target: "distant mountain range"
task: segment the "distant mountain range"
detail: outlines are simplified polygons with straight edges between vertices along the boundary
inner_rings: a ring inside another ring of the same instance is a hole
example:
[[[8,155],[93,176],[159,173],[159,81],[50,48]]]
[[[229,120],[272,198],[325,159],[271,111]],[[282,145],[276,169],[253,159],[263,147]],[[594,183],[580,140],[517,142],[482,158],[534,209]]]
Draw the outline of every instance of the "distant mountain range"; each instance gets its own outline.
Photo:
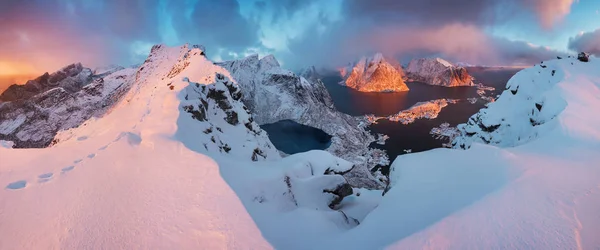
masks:
[[[404,81],[411,81],[422,82],[428,84],[448,87],[467,86],[473,86],[473,78],[470,76],[465,67],[457,66],[441,58],[426,58],[414,59],[404,68],[394,59],[384,57],[381,53],[377,53],[370,57],[363,57],[356,62],[350,64],[338,70],[343,80],[340,84],[350,87],[362,92],[391,92],[410,91]]]

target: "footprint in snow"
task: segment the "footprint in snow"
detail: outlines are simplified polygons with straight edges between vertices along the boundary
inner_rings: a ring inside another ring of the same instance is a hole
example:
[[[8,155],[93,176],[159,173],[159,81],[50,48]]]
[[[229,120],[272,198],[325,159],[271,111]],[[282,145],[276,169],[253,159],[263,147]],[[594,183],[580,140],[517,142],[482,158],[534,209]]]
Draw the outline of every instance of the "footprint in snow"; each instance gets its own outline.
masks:
[[[80,136],[82,137],[78,137],[77,140],[79,141],[83,141],[89,138],[86,136]]]
[[[87,157],[91,159],[95,157],[97,155],[94,153],[92,153],[87,156]]]
[[[69,167],[62,168],[61,171],[63,174],[72,170],[76,167],[74,166],[67,166]]]
[[[10,189],[14,190],[21,189],[25,187],[26,187],[27,183],[25,180],[21,180],[19,181],[13,182],[7,185],[6,188],[6,189]]]
[[[107,149],[108,145],[106,145],[104,146],[99,148],[98,150],[102,150],[100,151]]]
[[[78,159],[74,161],[74,164],[76,164],[80,163],[83,159]]]
[[[38,183],[43,183],[47,182],[51,180],[53,176],[53,173],[44,173],[46,174],[42,174],[38,176]]]

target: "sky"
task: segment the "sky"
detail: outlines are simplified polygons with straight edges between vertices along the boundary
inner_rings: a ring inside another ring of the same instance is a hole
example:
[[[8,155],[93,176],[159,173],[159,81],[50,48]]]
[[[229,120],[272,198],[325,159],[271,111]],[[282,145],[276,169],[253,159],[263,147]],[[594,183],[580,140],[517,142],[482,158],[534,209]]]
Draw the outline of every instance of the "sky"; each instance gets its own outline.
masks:
[[[70,63],[81,62],[90,68],[115,64],[127,66],[143,62],[153,44],[163,44],[174,46],[190,43],[204,45],[210,58],[217,61],[234,59],[257,53],[261,56],[273,53],[284,67],[294,70],[313,65],[320,67],[339,67],[370,53],[381,52],[404,63],[412,58],[439,56],[451,61],[483,65],[530,65],[540,61],[583,50],[600,56],[600,0],[328,0],[57,0],[0,0],[0,75],[33,74],[56,70]]]

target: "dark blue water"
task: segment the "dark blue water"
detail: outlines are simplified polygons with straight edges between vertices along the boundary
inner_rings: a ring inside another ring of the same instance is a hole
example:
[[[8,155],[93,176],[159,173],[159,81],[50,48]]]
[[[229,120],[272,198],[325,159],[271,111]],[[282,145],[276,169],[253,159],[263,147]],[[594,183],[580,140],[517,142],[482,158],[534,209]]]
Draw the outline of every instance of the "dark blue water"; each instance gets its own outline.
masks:
[[[471,104],[464,99],[472,97],[478,97],[476,87],[455,87],[451,88],[429,85],[422,83],[406,83],[411,91],[398,93],[365,93],[337,84],[341,79],[337,76],[329,76],[322,79],[334,101],[336,108],[342,112],[352,115],[358,115],[373,114],[381,116],[387,116],[408,108],[418,102],[444,98],[458,99],[465,100],[455,104],[451,104],[443,109],[435,120],[420,119],[411,124],[406,125],[381,119],[377,124],[370,125],[369,129],[373,134],[380,133],[390,136],[385,145],[373,143],[371,147],[385,149],[392,162],[398,155],[405,154],[404,149],[411,149],[413,153],[441,147],[444,142],[433,138],[429,133],[431,129],[445,122],[450,123],[452,127],[467,121],[469,117],[483,108],[485,103],[480,100],[476,104]],[[495,96],[503,91],[507,82],[518,70],[512,69],[470,69],[469,73],[475,77],[475,83],[482,83],[487,86],[495,87],[496,91],[489,91],[486,95]]]
[[[312,127],[303,125],[290,120],[283,120],[275,123],[262,125],[261,128],[267,132],[270,140],[278,150],[282,151],[288,154],[298,153],[318,149],[327,149],[331,143],[331,136],[319,129]]]

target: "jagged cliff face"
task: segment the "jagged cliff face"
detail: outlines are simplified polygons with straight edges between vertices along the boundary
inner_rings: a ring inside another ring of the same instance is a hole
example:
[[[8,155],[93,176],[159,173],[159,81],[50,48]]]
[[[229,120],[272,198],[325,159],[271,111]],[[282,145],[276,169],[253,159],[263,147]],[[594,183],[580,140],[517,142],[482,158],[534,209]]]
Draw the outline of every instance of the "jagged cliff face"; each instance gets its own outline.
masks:
[[[58,71],[51,74],[47,73],[33,80],[28,81],[25,85],[12,85],[0,95],[0,101],[10,101],[23,100],[57,87],[60,87],[66,91],[72,93],[79,91],[84,86],[90,83],[93,75],[91,70],[83,67],[79,62],[65,67]]]
[[[408,91],[409,89],[404,82],[403,77],[403,72],[401,66],[391,60],[386,60],[379,52],[372,57],[369,58],[365,57],[361,58],[358,62],[340,70],[340,74],[344,80],[340,84],[350,87],[363,92],[395,92]]]
[[[440,58],[423,58],[419,59],[412,59],[406,69],[406,73],[409,80],[414,81],[423,82],[428,84],[448,87],[467,86],[473,86],[474,84],[472,78],[464,67],[458,67]]]
[[[349,161],[358,166],[346,175],[352,185],[356,186],[376,188],[381,187],[382,183],[375,179],[371,174],[369,170],[379,164],[387,165],[389,161],[382,152],[368,148],[369,144],[376,139],[360,126],[364,118],[350,116],[337,111],[325,86],[319,78],[317,71],[312,67],[302,72],[300,76],[281,68],[274,56],[267,56],[261,59],[256,54],[243,59],[218,63],[230,72],[233,78],[241,87],[243,95],[242,100],[251,111],[256,122],[261,125],[272,123],[283,120],[292,120],[298,123],[320,129],[332,136],[331,146],[326,150],[334,155]]]
[[[128,91],[132,78],[135,73],[135,69],[125,69],[107,74],[93,75],[91,70],[79,64],[72,64],[52,74],[47,73],[42,76],[28,82],[24,85],[13,85],[3,93],[1,97],[4,102],[0,102],[0,140],[13,141],[16,148],[37,148],[46,147],[56,142],[54,138],[58,131],[79,126],[92,117],[99,117],[106,113]]]

